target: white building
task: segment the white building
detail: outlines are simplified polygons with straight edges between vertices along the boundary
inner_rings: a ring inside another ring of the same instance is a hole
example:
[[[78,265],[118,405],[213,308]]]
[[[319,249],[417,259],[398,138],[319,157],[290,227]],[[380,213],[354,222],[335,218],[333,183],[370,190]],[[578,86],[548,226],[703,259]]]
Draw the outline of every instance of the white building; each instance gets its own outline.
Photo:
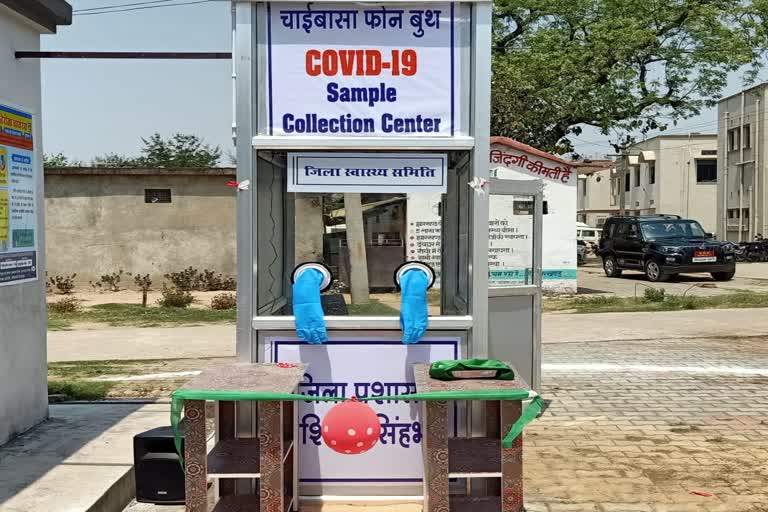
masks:
[[[71,23],[72,7],[64,0],[0,0],[0,156],[0,272],[0,444],[33,426],[47,417],[47,385],[46,322],[43,220],[43,173],[41,137],[41,92],[39,60],[15,59],[15,51],[40,51],[40,35],[54,33],[57,26]],[[17,196],[23,195],[23,211],[19,214]],[[17,222],[20,216],[25,218],[23,229]],[[24,181],[24,191],[16,185]]]
[[[727,240],[735,242],[753,240],[757,234],[768,235],[768,187],[766,183],[767,176],[765,167],[766,135],[765,105],[768,100],[768,84],[762,84],[737,94],[720,100],[718,107],[719,130],[718,143],[719,156],[718,160],[717,229],[718,234],[727,232]]]
[[[610,160],[580,162],[577,168],[578,174],[577,197],[577,220],[593,227],[602,227],[608,217],[619,214],[618,198],[619,200],[618,190],[614,178],[616,174],[616,163]]]
[[[717,161],[717,135],[692,133],[660,135],[629,147],[628,166],[620,166],[613,180],[613,192],[617,194],[619,210],[629,215],[666,214],[678,215],[699,221],[706,231],[715,233],[716,229]]]

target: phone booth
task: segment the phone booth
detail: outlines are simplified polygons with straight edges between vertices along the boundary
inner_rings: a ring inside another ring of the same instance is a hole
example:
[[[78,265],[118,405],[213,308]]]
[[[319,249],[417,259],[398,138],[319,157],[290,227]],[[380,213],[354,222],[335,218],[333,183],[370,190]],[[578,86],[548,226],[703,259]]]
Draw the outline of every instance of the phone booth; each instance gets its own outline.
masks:
[[[236,0],[234,11],[234,69],[236,93],[238,307],[237,314],[237,358],[244,362],[302,363],[308,366],[299,389],[309,400],[297,403],[293,472],[302,497],[418,497],[423,494],[421,444],[424,432],[418,403],[374,401],[383,432],[377,450],[350,458],[324,448],[320,421],[332,404],[312,401],[312,396],[369,397],[398,395],[415,391],[412,365],[440,360],[493,357],[519,361],[527,378],[537,381],[535,336],[538,330],[540,266],[532,253],[530,284],[489,291],[489,205],[508,194],[529,196],[540,209],[541,193],[530,183],[518,190],[510,183],[489,182],[489,130],[492,3],[435,1],[372,3],[311,2],[257,2]],[[408,199],[428,193],[441,195],[439,226],[408,225]],[[463,436],[484,426],[485,412],[459,402],[449,410],[449,430]],[[238,402],[233,427],[239,436],[255,436],[255,407]],[[428,235],[430,254],[442,262],[438,273],[409,249],[409,239]],[[242,478],[235,486],[252,490],[256,482]],[[355,297],[361,281],[370,299]],[[511,302],[515,314],[506,319],[503,311]],[[518,336],[518,321],[525,323]]]

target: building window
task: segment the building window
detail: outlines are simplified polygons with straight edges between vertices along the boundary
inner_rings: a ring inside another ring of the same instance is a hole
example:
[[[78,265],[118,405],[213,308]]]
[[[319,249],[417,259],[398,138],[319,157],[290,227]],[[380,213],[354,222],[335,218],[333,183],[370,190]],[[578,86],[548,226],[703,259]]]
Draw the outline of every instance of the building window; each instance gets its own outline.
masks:
[[[596,227],[601,228],[605,225],[606,219],[605,217],[598,217],[596,220]]]
[[[650,162],[649,165],[648,169],[649,177],[649,184],[655,184],[656,179],[655,174],[655,162]]]
[[[732,129],[728,131],[728,150],[734,151],[739,149],[739,130],[737,127],[736,129]]]
[[[710,159],[708,160],[696,160],[696,169],[697,183],[713,183],[717,182],[717,161]]]
[[[631,176],[629,172],[628,171],[625,175],[625,191],[628,192],[630,191],[631,185]]]
[[[655,200],[654,199],[650,199],[649,201],[649,205],[652,206],[656,205],[655,204]]]
[[[636,208],[640,206],[640,202],[638,200],[637,202],[636,200],[635,205]]]
[[[748,124],[743,126],[742,131],[742,135],[743,147],[746,148],[750,148],[751,146],[751,125]]]
[[[160,203],[171,203],[171,189],[145,189],[145,203],[149,203],[153,204]]]
[[[640,185],[640,169],[638,168],[634,170],[635,182],[635,187],[639,187]]]
[[[728,218],[731,219],[738,219],[739,217],[739,210],[737,209],[728,209]]]

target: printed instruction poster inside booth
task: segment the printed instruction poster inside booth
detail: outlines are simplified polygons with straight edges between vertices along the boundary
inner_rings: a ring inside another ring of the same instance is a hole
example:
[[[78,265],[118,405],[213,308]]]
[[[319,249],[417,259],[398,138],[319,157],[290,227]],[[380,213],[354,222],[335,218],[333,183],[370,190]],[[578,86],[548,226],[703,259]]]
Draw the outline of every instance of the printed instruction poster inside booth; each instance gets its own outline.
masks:
[[[0,286],[35,280],[37,279],[37,226],[36,179],[34,167],[33,128],[32,114],[0,104]]]

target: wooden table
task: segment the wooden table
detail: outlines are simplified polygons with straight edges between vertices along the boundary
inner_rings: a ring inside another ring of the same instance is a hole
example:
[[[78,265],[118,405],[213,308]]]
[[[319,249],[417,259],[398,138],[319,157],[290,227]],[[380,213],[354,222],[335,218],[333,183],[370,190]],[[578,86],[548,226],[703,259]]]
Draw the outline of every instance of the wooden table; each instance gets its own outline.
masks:
[[[187,512],[207,512],[207,478],[220,479],[220,498],[214,507],[214,512],[285,512],[291,508],[297,510],[295,466],[296,462],[294,441],[295,423],[295,403],[290,401],[256,401],[258,433],[257,438],[235,438],[235,402],[218,402],[217,442],[211,452],[207,452],[205,400],[186,400],[184,404],[185,420],[185,483]],[[269,364],[235,363],[208,368],[184,385],[183,389],[204,390],[297,393],[307,365],[297,365],[287,368]],[[258,481],[258,494],[234,496],[234,479],[253,479]]]
[[[484,437],[459,438],[448,438],[448,403],[443,401],[424,401],[424,417],[423,457],[424,461],[424,512],[468,511],[477,512],[523,512],[522,434],[515,440],[511,449],[502,449],[501,440],[522,413],[522,401],[486,401],[487,425]],[[529,386],[519,376],[513,381],[482,379],[445,381],[433,379],[429,376],[430,364],[418,364],[413,366],[417,392],[524,389],[529,390]],[[488,486],[488,496],[449,496],[449,482],[450,478],[499,478],[498,483]]]

